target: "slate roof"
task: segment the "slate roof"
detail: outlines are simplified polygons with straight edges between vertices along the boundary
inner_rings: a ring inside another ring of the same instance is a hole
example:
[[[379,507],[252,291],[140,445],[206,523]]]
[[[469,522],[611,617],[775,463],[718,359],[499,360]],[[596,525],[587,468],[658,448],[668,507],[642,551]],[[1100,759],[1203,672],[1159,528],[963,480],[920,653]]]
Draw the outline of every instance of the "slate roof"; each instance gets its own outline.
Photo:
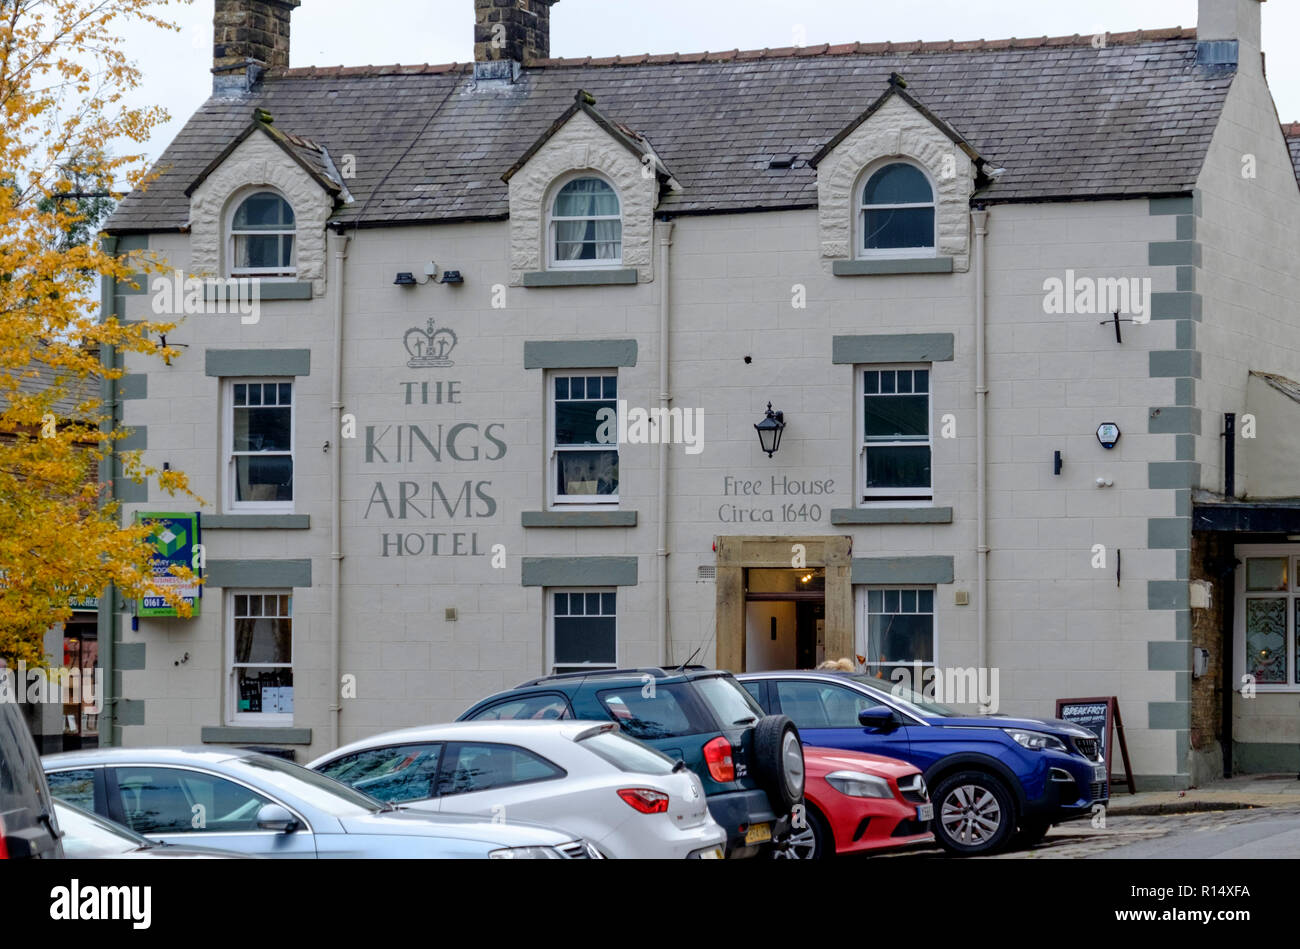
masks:
[[[227,145],[199,174],[184,191],[187,198],[211,174],[216,171],[228,156],[249,136],[257,132],[264,133],[281,148],[325,189],[333,193],[340,193],[344,190],[342,180],[326,150],[311,140],[275,127],[268,121],[272,116],[258,108],[243,131],[232,139]]]
[[[124,199],[108,224],[109,231],[172,230],[186,227],[189,204],[184,190],[247,125],[252,107],[268,109],[277,127],[321,144],[338,163],[353,155],[356,175],[345,182],[356,200],[336,210],[335,221],[367,225],[504,218],[509,210],[502,176],[573,102],[577,90],[589,90],[603,115],[641,134],[680,183],[681,191],[665,194],[659,210],[682,214],[816,206],[815,171],[807,161],[887,90],[891,72],[904,76],[909,94],[966,139],[992,167],[1006,170],[983,194],[991,203],[1189,193],[1195,184],[1234,72],[1195,66],[1195,31],[1180,29],[1109,35],[1105,49],[1094,49],[1088,37],[958,43],[880,44],[585,60],[546,60],[525,68],[516,84],[474,84],[471,65],[285,69],[269,73],[253,95],[239,99],[209,99],[159,158],[160,179]],[[772,158],[797,156],[792,168],[768,168]]]
[[[51,404],[51,410],[62,420],[70,420],[81,416],[77,409],[79,405],[100,397],[100,384],[98,378],[90,377],[81,378],[54,368],[37,353],[23,369],[23,374],[18,381],[18,390],[25,393],[36,393],[48,390],[59,381],[63,387],[63,394]]]
[[[1300,122],[1282,124],[1282,129],[1287,142],[1298,181],[1300,181]]]

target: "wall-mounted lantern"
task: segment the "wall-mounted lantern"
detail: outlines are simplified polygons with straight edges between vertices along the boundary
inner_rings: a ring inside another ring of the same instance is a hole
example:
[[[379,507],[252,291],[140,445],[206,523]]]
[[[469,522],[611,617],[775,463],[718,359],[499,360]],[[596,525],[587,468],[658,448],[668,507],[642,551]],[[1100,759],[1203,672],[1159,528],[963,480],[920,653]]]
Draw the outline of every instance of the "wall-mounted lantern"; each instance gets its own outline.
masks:
[[[773,411],[771,402],[768,402],[765,418],[754,426],[758,434],[762,450],[772,457],[779,448],[785,424],[783,411]]]

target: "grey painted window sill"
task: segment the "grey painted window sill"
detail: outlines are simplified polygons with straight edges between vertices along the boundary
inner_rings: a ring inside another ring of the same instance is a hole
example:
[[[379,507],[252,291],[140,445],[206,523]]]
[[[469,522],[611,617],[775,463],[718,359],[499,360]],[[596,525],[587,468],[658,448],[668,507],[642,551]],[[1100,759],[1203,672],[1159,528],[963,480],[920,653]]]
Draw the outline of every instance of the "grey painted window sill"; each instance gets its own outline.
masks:
[[[204,726],[201,730],[201,742],[206,743],[250,743],[295,744],[310,745],[312,740],[310,728],[300,727],[245,726]]]
[[[242,278],[257,280],[259,301],[294,300],[310,300],[313,295],[313,285],[311,281],[290,280],[268,280],[253,278]],[[231,300],[231,286],[224,284],[204,284],[204,301]]]
[[[306,530],[310,528],[310,515],[265,515],[250,514],[246,515],[204,515],[201,520],[202,529],[231,529],[254,530],[283,529],[288,530]]]
[[[526,528],[609,527],[635,527],[637,523],[637,512],[633,510],[620,510],[616,511],[527,511],[522,513],[522,526]]]
[[[900,524],[951,524],[953,519],[953,511],[951,507],[883,507],[879,508],[866,508],[832,509],[831,514],[831,525],[877,525]]]
[[[833,261],[832,273],[837,276],[858,276],[904,274],[953,273],[953,259],[949,257],[932,257],[926,258],[844,260]]]
[[[587,286],[636,285],[638,276],[636,269],[632,268],[622,269],[578,270],[560,270],[528,272],[523,275],[523,287],[564,287]]]

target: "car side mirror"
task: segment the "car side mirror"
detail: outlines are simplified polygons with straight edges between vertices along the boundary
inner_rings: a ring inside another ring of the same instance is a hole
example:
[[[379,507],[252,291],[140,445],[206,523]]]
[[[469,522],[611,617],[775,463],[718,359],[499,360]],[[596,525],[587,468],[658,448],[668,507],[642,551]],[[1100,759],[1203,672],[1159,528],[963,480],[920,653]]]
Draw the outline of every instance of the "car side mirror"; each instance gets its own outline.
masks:
[[[876,706],[864,709],[858,713],[858,719],[861,725],[866,728],[878,731],[887,731],[892,730],[896,723],[893,710],[883,706]]]
[[[257,814],[257,826],[262,830],[281,832],[288,834],[298,830],[299,822],[295,816],[283,806],[276,804],[266,804],[261,807]]]

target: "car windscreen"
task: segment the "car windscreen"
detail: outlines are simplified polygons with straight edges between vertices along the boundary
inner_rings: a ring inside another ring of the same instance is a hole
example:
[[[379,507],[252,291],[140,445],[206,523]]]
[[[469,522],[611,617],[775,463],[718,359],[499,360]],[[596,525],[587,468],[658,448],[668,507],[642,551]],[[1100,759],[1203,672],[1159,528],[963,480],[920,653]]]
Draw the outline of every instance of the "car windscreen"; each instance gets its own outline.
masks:
[[[764,715],[763,710],[749,693],[733,679],[728,676],[710,676],[693,679],[692,683],[710,707],[723,727],[731,727],[753,724]]]
[[[950,707],[928,700],[922,695],[898,683],[886,684],[886,680],[873,678],[866,675],[857,674],[849,677],[882,694],[885,699],[920,717],[957,717],[961,714]]]
[[[618,731],[606,731],[588,735],[577,742],[579,746],[595,754],[623,772],[657,775],[671,774],[676,764],[675,760],[651,747]]]
[[[709,713],[689,685],[684,683],[660,684],[651,680],[644,683],[638,681],[621,688],[606,689],[597,693],[598,699],[611,718],[633,737],[645,740],[651,740],[698,734],[715,731],[716,727]]]
[[[269,756],[258,755],[232,759],[229,763],[234,772],[243,772],[242,776],[252,785],[272,793],[279,791],[334,817],[350,817],[373,813],[383,809],[384,804],[331,778],[286,761]]]

